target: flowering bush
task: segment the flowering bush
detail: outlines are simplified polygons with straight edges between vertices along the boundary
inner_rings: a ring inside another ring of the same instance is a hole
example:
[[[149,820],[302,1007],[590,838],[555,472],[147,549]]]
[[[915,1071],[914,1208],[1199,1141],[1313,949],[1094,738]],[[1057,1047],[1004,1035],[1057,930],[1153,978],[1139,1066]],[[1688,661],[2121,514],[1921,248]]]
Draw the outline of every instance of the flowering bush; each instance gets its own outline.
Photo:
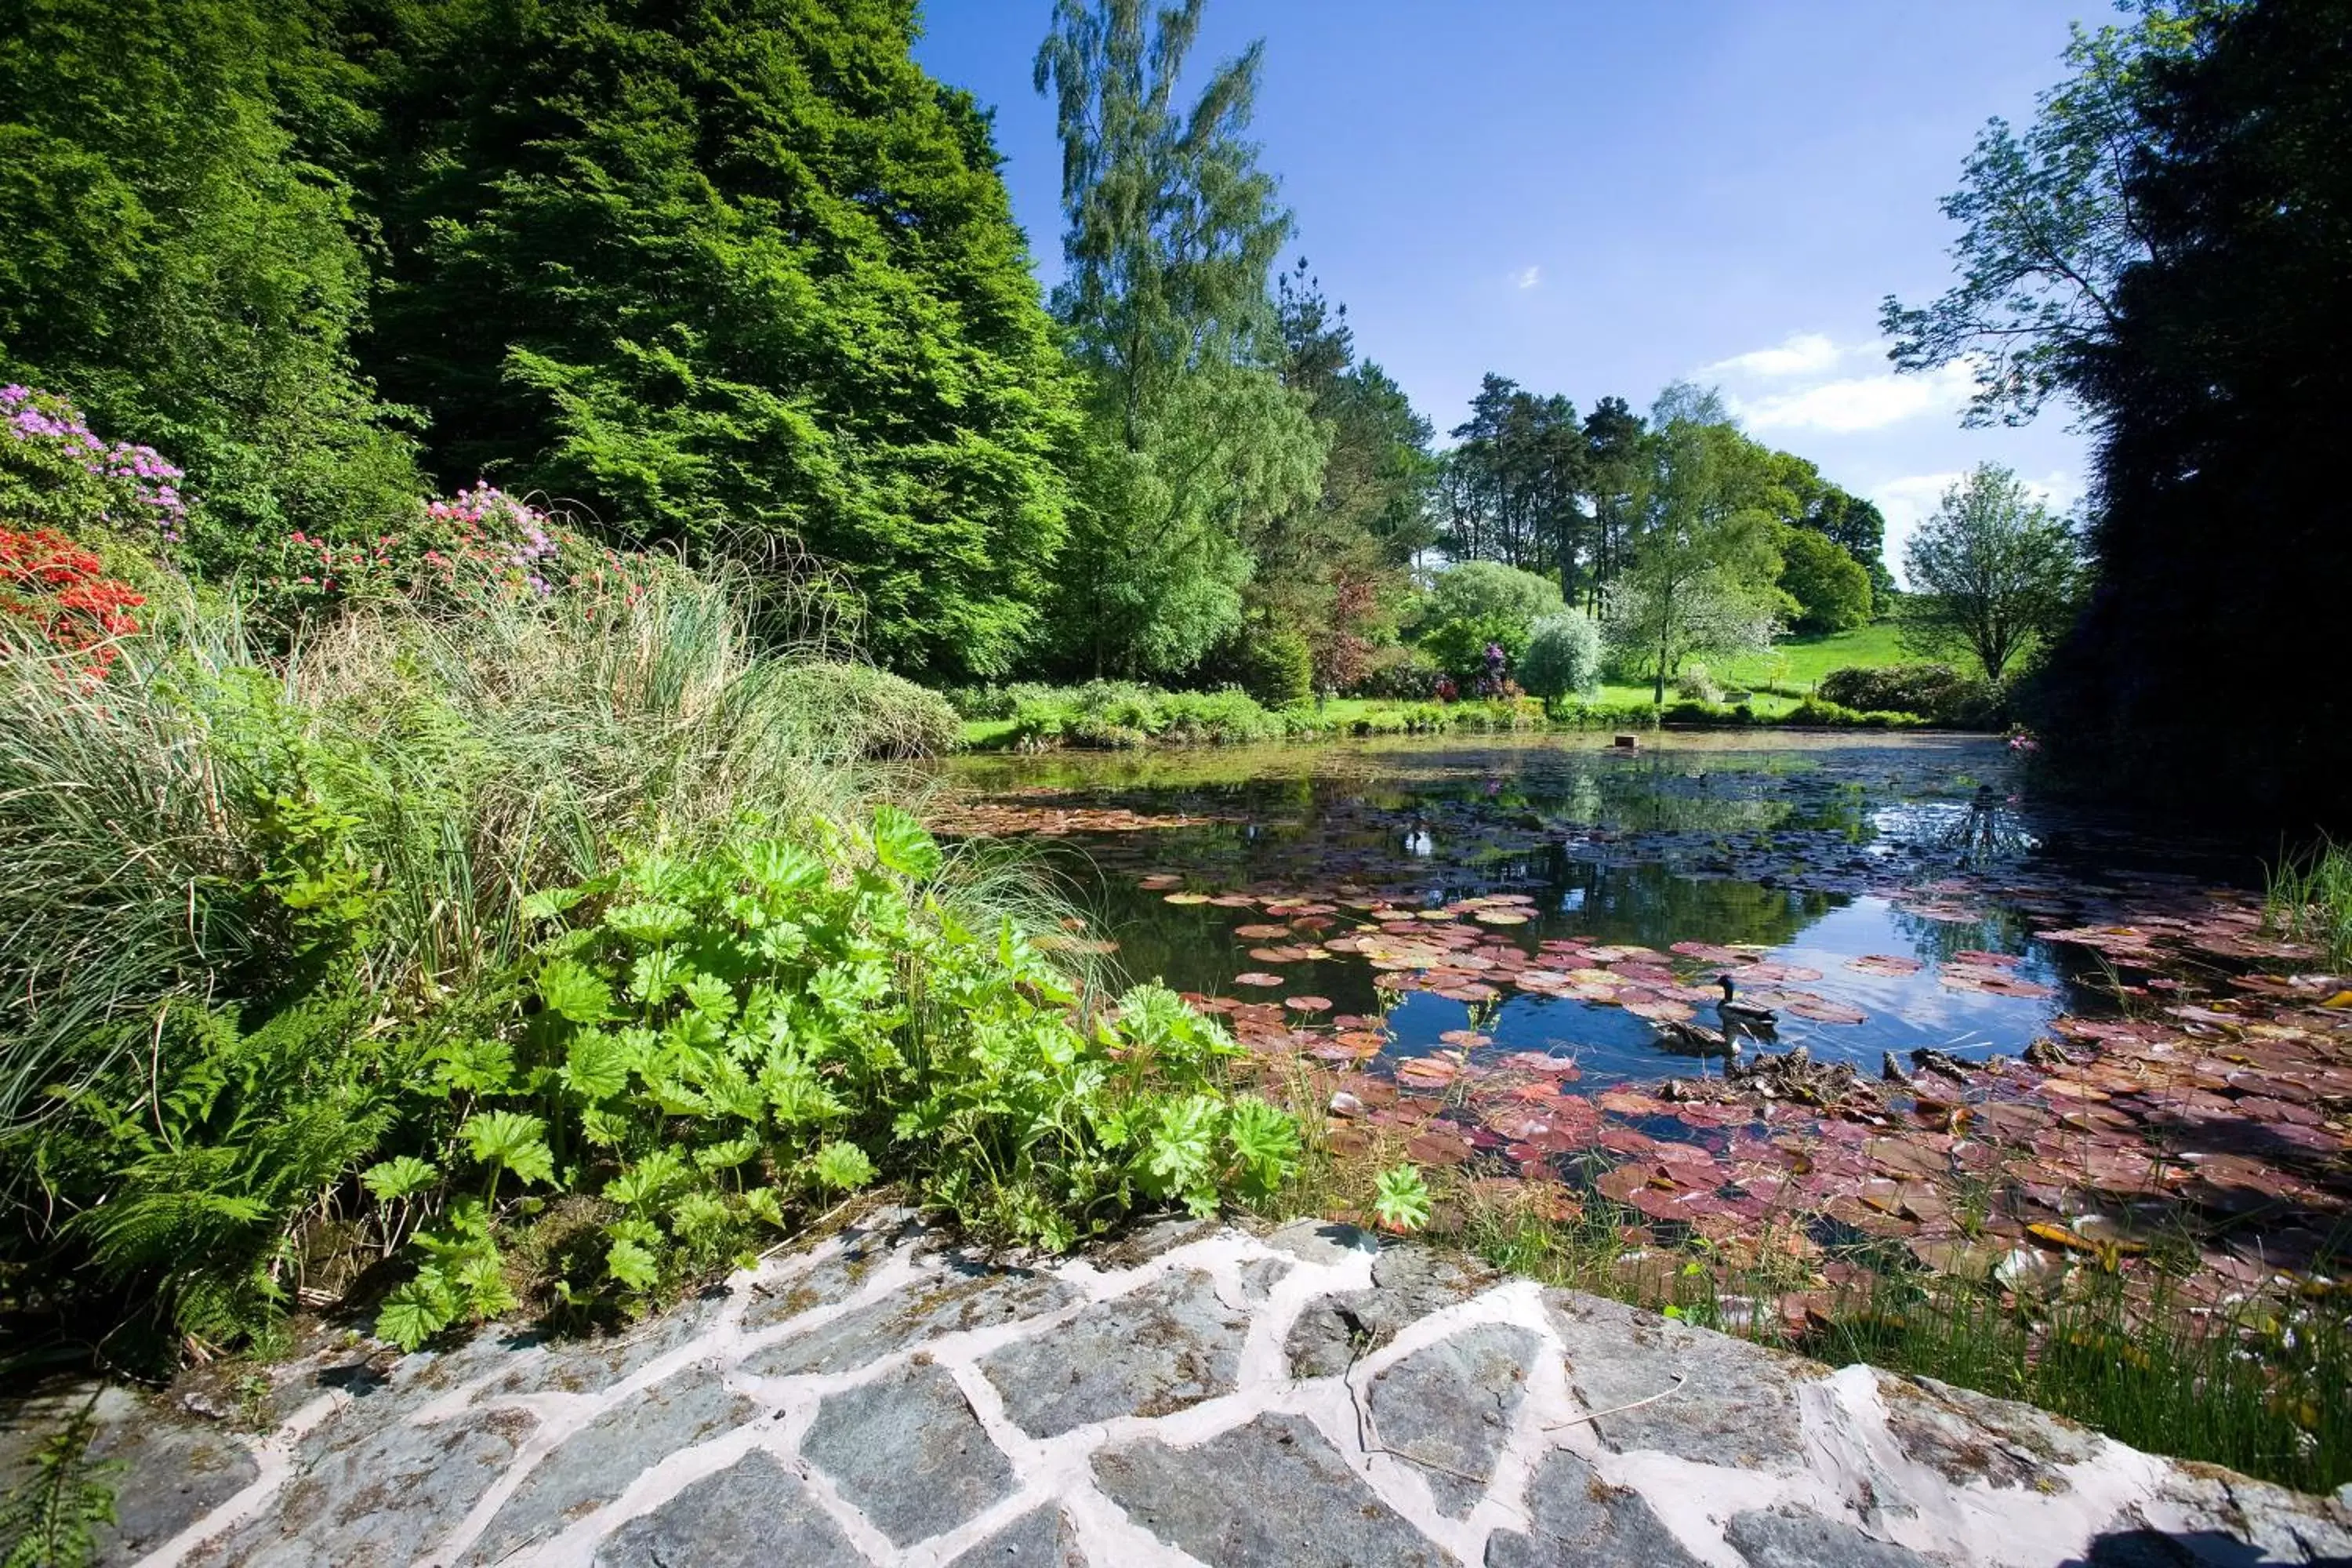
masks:
[[[147,446],[105,441],[90,430],[75,406],[65,398],[19,384],[0,385],[0,516],[39,523],[85,536],[100,528],[164,555],[186,538],[192,509],[177,487],[184,472]]]
[[[133,612],[146,603],[143,595],[107,574],[100,557],[61,534],[47,530],[22,531],[0,526],[0,617],[29,628],[41,646],[66,658],[64,667],[86,681],[101,680],[118,655],[117,639],[139,630]]]
[[[281,542],[258,586],[266,607],[286,615],[312,613],[342,604],[397,599],[462,605],[504,600],[546,600],[571,590],[594,594],[614,589],[634,599],[657,567],[650,558],[593,543],[539,509],[483,482],[449,499],[428,501],[416,525],[404,531],[337,541],[293,531]]]

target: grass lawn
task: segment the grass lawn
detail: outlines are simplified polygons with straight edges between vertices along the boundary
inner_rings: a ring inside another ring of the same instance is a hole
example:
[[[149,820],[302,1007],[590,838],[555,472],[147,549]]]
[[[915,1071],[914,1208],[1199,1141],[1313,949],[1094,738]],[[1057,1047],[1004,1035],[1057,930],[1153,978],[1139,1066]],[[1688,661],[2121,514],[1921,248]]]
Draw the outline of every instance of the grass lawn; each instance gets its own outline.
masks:
[[[1873,668],[1903,662],[1914,657],[1902,649],[1895,624],[1881,621],[1844,633],[1793,636],[1778,643],[1769,654],[1733,663],[1716,674],[1717,680],[1727,685],[1771,686],[1809,691],[1822,677],[1838,668],[1853,667]]]

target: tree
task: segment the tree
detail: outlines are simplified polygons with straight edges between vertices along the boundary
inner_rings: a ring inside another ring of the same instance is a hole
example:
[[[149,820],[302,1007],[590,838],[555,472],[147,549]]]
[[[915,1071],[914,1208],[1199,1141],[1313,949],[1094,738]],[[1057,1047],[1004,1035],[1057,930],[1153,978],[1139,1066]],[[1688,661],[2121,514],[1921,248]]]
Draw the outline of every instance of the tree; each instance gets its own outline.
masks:
[[[1284,386],[1300,397],[1328,443],[1319,490],[1296,506],[1262,516],[1244,541],[1255,563],[1245,595],[1249,615],[1267,624],[1299,628],[1310,643],[1318,689],[1342,689],[1361,677],[1376,647],[1395,639],[1399,607],[1409,591],[1406,563],[1433,538],[1428,518],[1431,426],[1378,365],[1358,361],[1344,304],[1331,304],[1304,259],[1277,278],[1276,317],[1283,352],[1279,373]]]
[[[1556,584],[1547,577],[1487,560],[1459,563],[1437,575],[1423,612],[1421,644],[1447,673],[1462,680],[1484,674],[1486,647],[1497,645],[1515,665],[1524,652],[1538,622],[1560,614],[1565,606]]]
[[[1910,590],[1904,602],[1904,641],[1916,651],[1937,657],[1963,651],[1974,657],[1988,680],[2000,682],[2021,654],[2061,631],[2074,600],[2080,556],[2073,531],[2031,495],[2010,469],[1984,463],[1945,494],[1937,510],[1910,539],[1905,563]]]
[[[1284,511],[1312,502],[1320,487],[1326,441],[1301,398],[1276,378],[1283,352],[1266,277],[1290,224],[1245,137],[1261,53],[1258,45],[1214,69],[1190,110],[1177,110],[1175,86],[1198,31],[1202,0],[1185,0],[1147,19],[1143,0],[1056,0],[1051,30],[1035,58],[1035,87],[1054,99],[1063,152],[1066,277],[1053,299],[1085,379],[1091,455],[1080,469],[1082,513],[1055,608],[1065,659],[1097,673],[1173,674],[1189,668],[1239,622],[1253,562],[1246,542]]]
[[[1486,559],[1556,576],[1565,597],[1578,593],[1580,566],[1591,554],[1582,500],[1589,457],[1573,406],[1564,396],[1538,396],[1506,378],[1488,374],[1473,401],[1469,418],[1450,433],[1457,444],[1446,456],[1450,522],[1443,542],[1455,559]]]
[[[399,5],[386,46],[369,58],[383,84],[369,178],[392,260],[370,361],[389,390],[432,411],[429,458],[448,479],[491,473],[504,484],[576,499],[613,528],[713,553],[788,534],[836,568],[860,595],[870,649],[898,669],[940,677],[1000,673],[1032,634],[1066,528],[1059,460],[1075,434],[1062,363],[1003,188],[985,112],[912,63],[913,6],[903,0],[547,0]]]
[[[2180,5],[2146,3],[2135,26],[2074,29],[2064,58],[2075,75],[2039,98],[2035,120],[2021,136],[1999,117],[1988,121],[1965,165],[1961,189],[1942,202],[1943,214],[1963,227],[1954,251],[1961,279],[1927,308],[1906,308],[1890,295],[1882,302],[1881,331],[1895,342],[1889,355],[1902,371],[1926,371],[1966,360],[1977,382],[1968,424],[2021,423],[2032,418],[2050,395],[2076,383],[2087,351],[2106,340],[2117,322],[2116,286],[2124,270],[2149,255],[2146,226],[2126,174],[2147,135],[2137,99],[2149,70],[2192,49],[2200,25],[2237,10],[2240,0],[2188,0]]]
[[[354,112],[333,62],[282,9],[236,0],[0,0],[0,376],[71,395],[102,428],[174,454],[226,534],[199,541],[215,565],[231,566],[289,529],[377,531],[413,510],[417,483],[407,442],[352,363],[352,341],[365,327],[369,280],[349,193],[336,174],[301,156],[292,125],[307,115],[321,126]]]
[[[2088,537],[2099,571],[2084,615],[2052,657],[2044,700],[2051,760],[2121,791],[2228,812],[2234,822],[2295,832],[2347,826],[2344,778],[2352,773],[2352,711],[2341,679],[2344,583],[2352,579],[2352,510],[2343,479],[2344,412],[2352,403],[2352,2],[2298,0],[2200,11],[2189,41],[2143,70],[2132,97],[2139,131],[2123,163],[2123,190],[2148,247],[2114,290],[2115,324],[2079,361],[2078,394],[2098,432],[2096,510]]]
[[[1571,611],[1538,621],[1533,628],[1526,649],[1519,661],[1517,679],[1526,690],[1544,700],[1549,706],[1569,696],[1587,696],[1597,690],[1601,679],[1601,639],[1598,626],[1588,616]]]
[[[1626,565],[1611,585],[1603,618],[1615,657],[1652,679],[1654,700],[1663,704],[1665,684],[1691,657],[1730,658],[1767,646],[1775,629],[1778,603],[1774,584],[1782,564],[1772,542],[1776,504],[1786,509],[1785,493],[1775,490],[1770,454],[1723,420],[1719,399],[1675,385],[1663,394],[1652,422],[1654,468],[1646,484],[1647,502]]]
[[[1778,585],[1798,606],[1791,622],[1792,629],[1813,633],[1834,633],[1863,626],[1870,619],[1873,602],[1872,579],[1864,565],[1824,534],[1805,528],[1782,525],[1777,544],[1783,562]]]

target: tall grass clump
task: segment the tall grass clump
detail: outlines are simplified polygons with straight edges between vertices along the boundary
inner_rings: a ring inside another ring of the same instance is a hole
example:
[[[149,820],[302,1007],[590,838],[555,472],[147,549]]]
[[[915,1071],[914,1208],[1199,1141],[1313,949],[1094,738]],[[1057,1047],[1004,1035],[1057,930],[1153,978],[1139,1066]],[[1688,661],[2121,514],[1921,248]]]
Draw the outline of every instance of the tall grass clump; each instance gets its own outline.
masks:
[[[2267,873],[2266,914],[2271,928],[2296,941],[2309,942],[2323,949],[2331,966],[2352,966],[2352,847],[2325,837],[2300,855],[2289,856]]]
[[[944,703],[854,661],[822,630],[796,642],[772,598],[750,615],[733,584],[667,568],[595,588],[345,604],[286,635],[192,604],[122,646],[101,680],[61,677],[56,654],[27,643],[0,651],[0,1310],[55,1349],[87,1354],[58,1325],[101,1325],[100,1355],[155,1363],[249,1340],[304,1290],[379,1302],[378,1331],[405,1345],[524,1303],[583,1319],[636,1310],[865,1188],[892,1181],[989,1234],[1060,1247],[1146,1203],[1214,1204],[1277,1181],[1297,1142],[1290,1119],[1225,1089],[1230,1038],[1154,987],[1108,1000],[1038,941],[1063,915],[1034,882],[985,857],[944,852],[916,823],[890,760],[934,748],[953,728]]]

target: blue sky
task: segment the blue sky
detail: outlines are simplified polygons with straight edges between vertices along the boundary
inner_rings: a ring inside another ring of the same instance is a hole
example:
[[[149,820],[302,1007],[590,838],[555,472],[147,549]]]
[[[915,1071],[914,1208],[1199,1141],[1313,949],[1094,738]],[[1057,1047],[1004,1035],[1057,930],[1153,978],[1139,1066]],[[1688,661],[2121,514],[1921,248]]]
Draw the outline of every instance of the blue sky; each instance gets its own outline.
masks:
[[[1966,431],[1958,423],[1965,377],[1895,377],[1874,328],[1884,293],[1920,303],[1948,283],[1952,227],[1937,209],[1986,118],[2030,119],[2034,94],[2058,79],[2068,23],[2113,20],[2102,0],[1210,0],[1195,69],[1264,37],[1267,47],[1255,131],[1297,225],[1292,246],[1349,310],[1360,351],[1386,366],[1443,434],[1489,369],[1585,407],[1608,394],[1642,406],[1678,376],[1720,385],[1752,435],[1816,460],[1833,481],[1881,501],[1897,535],[1968,466],[2000,460],[2070,505],[2081,489],[2085,448],[2060,407],[2021,430]],[[921,63],[993,107],[1013,205],[1048,283],[1059,273],[1058,158],[1049,106],[1031,89],[1031,64],[1051,0],[926,0]]]

